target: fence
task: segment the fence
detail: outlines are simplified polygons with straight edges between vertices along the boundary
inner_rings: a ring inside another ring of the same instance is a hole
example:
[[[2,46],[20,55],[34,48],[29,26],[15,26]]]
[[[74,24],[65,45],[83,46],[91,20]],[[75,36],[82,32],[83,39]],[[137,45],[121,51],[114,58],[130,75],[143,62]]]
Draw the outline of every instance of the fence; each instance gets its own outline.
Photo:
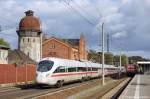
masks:
[[[35,80],[35,65],[31,65],[31,63],[29,66],[29,64],[23,67],[17,67],[13,64],[0,64],[0,84],[12,83],[23,82]]]

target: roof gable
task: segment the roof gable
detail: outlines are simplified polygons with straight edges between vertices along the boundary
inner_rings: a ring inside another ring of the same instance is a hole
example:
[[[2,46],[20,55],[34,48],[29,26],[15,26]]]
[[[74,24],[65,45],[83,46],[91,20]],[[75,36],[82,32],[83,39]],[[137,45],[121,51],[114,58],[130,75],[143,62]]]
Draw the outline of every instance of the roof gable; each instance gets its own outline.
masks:
[[[51,37],[51,38],[45,41],[44,41],[42,45],[43,45],[53,40],[57,42],[62,44],[67,47],[72,47],[70,46],[59,39],[54,37]]]

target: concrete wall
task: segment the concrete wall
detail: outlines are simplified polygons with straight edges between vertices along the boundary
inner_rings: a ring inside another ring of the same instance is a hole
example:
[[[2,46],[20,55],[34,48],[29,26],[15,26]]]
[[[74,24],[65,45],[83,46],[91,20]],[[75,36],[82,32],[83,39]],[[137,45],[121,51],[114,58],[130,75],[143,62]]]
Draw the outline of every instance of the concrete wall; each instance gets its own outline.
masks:
[[[40,37],[20,37],[19,48],[19,49],[32,59],[38,62],[40,60],[41,54],[41,41],[40,43],[41,39]]]
[[[0,64],[8,64],[8,50],[0,49]]]

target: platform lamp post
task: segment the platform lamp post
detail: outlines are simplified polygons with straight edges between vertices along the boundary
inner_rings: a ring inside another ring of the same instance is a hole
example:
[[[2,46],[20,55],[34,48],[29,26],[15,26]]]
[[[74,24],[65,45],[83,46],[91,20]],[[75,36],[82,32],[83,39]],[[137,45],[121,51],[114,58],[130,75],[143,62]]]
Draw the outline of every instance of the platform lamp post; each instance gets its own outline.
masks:
[[[122,52],[121,54],[122,50],[120,47],[120,56],[119,69],[119,79],[121,75],[121,66],[122,62],[121,57],[122,59]]]
[[[104,40],[105,42],[104,37],[104,23],[102,23],[102,85],[105,85],[105,75],[104,66],[105,62],[104,53],[104,44],[105,44]]]

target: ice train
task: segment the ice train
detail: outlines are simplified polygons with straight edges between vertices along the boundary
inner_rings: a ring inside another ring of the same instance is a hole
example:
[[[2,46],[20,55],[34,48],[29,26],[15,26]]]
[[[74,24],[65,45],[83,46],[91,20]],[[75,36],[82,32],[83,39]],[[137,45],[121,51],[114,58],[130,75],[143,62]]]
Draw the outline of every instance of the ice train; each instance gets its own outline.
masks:
[[[36,70],[36,81],[38,84],[55,85],[58,87],[60,87],[65,83],[73,81],[77,81],[78,80],[83,81],[91,78],[100,77],[102,73],[102,65],[97,63],[95,63],[88,61],[79,61],[64,59],[48,57],[47,58],[43,58],[38,64]],[[104,65],[105,75],[109,75],[113,74],[118,73],[119,68],[112,66],[114,65]]]

